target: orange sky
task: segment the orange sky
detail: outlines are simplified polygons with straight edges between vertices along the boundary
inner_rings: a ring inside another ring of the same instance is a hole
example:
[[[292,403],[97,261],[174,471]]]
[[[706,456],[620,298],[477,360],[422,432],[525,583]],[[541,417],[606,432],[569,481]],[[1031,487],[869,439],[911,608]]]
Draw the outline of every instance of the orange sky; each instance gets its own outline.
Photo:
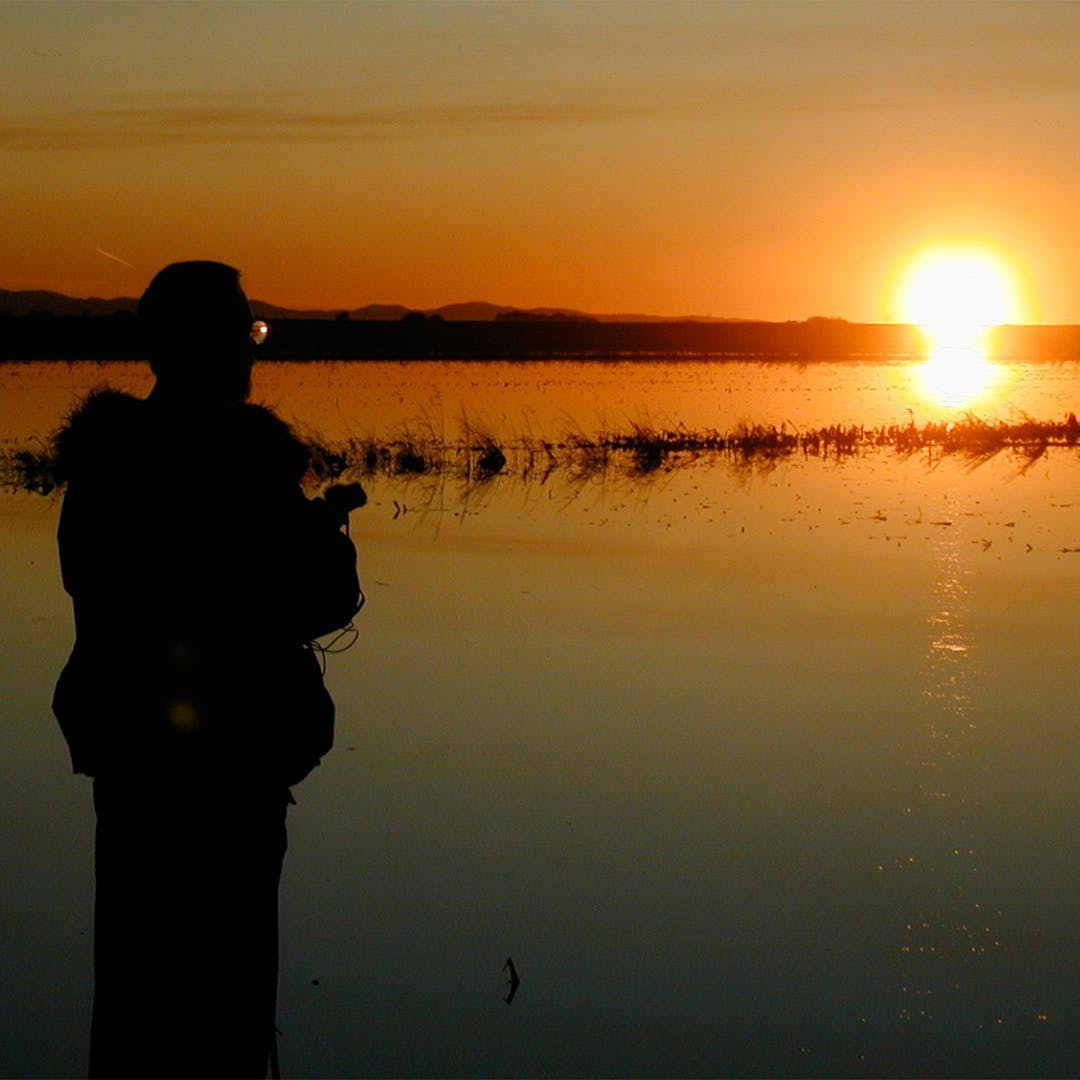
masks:
[[[476,298],[521,306],[558,305],[603,312],[690,313],[778,319],[831,315],[863,320],[895,317],[883,294],[898,262],[922,242],[954,237],[988,239],[1013,253],[1038,301],[1032,320],[1080,321],[1080,5],[1034,3],[662,3],[412,3],[83,4],[0,2],[0,288],[53,288],[77,295],[136,295],[157,268],[178,258],[218,258],[241,267],[250,295],[286,305],[342,308],[377,302],[429,307]]]

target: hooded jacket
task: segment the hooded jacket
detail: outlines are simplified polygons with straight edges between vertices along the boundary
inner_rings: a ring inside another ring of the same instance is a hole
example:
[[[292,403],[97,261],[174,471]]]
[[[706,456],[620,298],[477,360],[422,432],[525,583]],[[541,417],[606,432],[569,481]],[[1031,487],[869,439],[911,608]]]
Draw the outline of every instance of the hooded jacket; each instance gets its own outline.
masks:
[[[310,454],[285,423],[264,407],[246,404],[192,411],[106,389],[89,396],[57,438],[57,478],[66,486],[58,533],[62,580],[73,601],[76,643],[54,694],[54,709],[68,743],[74,771],[95,775],[145,772],[238,774],[255,783],[296,784],[333,744],[333,707],[309,641],[347,624],[360,606],[355,547],[341,528],[345,519],[320,500],[307,499],[300,485]]]

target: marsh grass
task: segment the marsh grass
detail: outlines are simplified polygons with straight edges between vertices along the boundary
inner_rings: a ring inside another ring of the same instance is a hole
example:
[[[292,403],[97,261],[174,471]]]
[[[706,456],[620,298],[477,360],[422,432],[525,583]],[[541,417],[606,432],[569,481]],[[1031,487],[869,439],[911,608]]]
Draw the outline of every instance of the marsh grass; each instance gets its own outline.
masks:
[[[0,487],[10,491],[22,491],[45,495],[52,493],[57,486],[55,471],[55,453],[51,442],[35,438],[31,443],[23,445],[0,442]]]
[[[1071,411],[1063,421],[1039,421],[1026,416],[1016,422],[988,422],[970,414],[957,421],[871,427],[834,425],[804,430],[787,425],[742,424],[729,432],[656,426],[648,422],[631,422],[624,428],[590,433],[569,422],[556,438],[532,431],[508,435],[461,417],[456,432],[448,433],[445,425],[424,417],[385,437],[370,436],[314,445],[310,485],[317,490],[340,477],[460,481],[466,493],[476,493],[498,478],[512,476],[523,483],[543,485],[555,474],[573,483],[616,478],[638,482],[665,471],[696,464],[723,466],[739,471],[767,471],[795,458],[837,462],[873,453],[892,452],[904,458],[925,455],[929,467],[946,458],[965,460],[972,468],[1004,453],[1018,460],[1022,472],[1053,450],[1080,447],[1080,423]],[[47,495],[57,487],[52,444],[35,439],[29,444],[0,444],[0,486]]]
[[[1063,421],[1040,421],[1024,416],[1019,422],[989,422],[970,415],[953,422],[877,426],[833,425],[799,431],[791,425],[742,424],[727,432],[658,426],[647,422],[631,422],[621,429],[604,429],[590,433],[569,422],[555,438],[533,431],[506,435],[463,418],[453,436],[426,423],[385,439],[353,439],[320,450],[338,467],[337,471],[361,479],[377,478],[458,480],[467,492],[477,493],[497,478],[512,477],[525,484],[542,486],[555,475],[572,484],[616,479],[640,483],[661,473],[693,465],[721,466],[741,472],[767,471],[794,459],[840,462],[875,453],[893,453],[905,459],[924,454],[929,468],[946,458],[959,459],[974,467],[1002,454],[1016,459],[1022,472],[1055,449],[1074,449],[1080,446],[1080,423],[1071,412]]]
[[[619,430],[603,430],[590,434],[573,426],[554,439],[531,434],[502,438],[464,423],[460,435],[449,441],[435,435],[426,441],[394,439],[381,443],[374,439],[352,444],[354,452],[346,454],[351,471],[370,476],[397,476],[430,472],[457,474],[463,479],[480,483],[506,473],[543,480],[555,470],[579,479],[610,473],[638,478],[691,463],[721,464],[738,469],[768,468],[794,458],[838,461],[887,450],[907,459],[924,452],[929,463],[948,457],[961,457],[976,465],[1004,452],[1030,463],[1056,448],[1076,448],[1080,443],[1080,424],[1072,412],[1061,422],[1038,421],[1027,417],[1016,423],[988,422],[971,415],[950,423],[891,425],[874,427],[833,425],[800,431],[789,425],[742,424],[729,432],[660,427],[636,421]]]

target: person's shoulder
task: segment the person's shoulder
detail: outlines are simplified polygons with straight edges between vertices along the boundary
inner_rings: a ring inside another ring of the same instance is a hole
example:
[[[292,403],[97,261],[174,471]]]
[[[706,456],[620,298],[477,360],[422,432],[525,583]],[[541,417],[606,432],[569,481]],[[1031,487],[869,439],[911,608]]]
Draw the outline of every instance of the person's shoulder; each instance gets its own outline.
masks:
[[[235,435],[239,437],[249,454],[260,462],[299,480],[307,470],[311,459],[311,449],[297,434],[294,429],[271,409],[261,404],[245,403],[236,407],[231,420]]]
[[[129,393],[105,386],[92,389],[75,407],[67,418],[65,429],[77,430],[81,432],[92,430],[99,426],[111,426],[116,423],[124,423],[144,414],[146,406],[146,401]]]
[[[53,439],[57,476],[62,480],[67,478],[83,463],[123,453],[126,445],[130,451],[132,440],[138,437],[146,418],[146,402],[128,393],[108,387],[102,387],[92,391],[80,401],[68,416]]]

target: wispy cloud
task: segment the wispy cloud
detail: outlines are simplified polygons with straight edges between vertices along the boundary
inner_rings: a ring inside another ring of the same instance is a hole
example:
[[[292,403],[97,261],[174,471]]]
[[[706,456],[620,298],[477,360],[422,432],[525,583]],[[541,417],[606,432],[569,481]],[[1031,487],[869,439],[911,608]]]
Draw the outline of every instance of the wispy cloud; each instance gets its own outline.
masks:
[[[10,150],[72,150],[140,148],[175,145],[253,143],[298,143],[373,140],[419,135],[454,135],[478,131],[542,126],[596,124],[661,112],[660,106],[646,104],[532,103],[421,105],[325,111],[292,111],[257,106],[213,106],[180,102],[174,105],[83,109],[43,115],[0,125],[0,146]]]
[[[908,110],[929,115],[935,110],[957,106],[986,110],[1021,103],[1032,109],[1054,97],[1072,104],[1080,94],[1080,70],[1067,58],[1002,57],[977,53],[954,56],[950,63],[936,63],[933,50],[897,66],[852,60],[846,48],[835,67],[820,63],[767,73],[747,66],[670,73],[663,79],[631,76],[588,88],[545,88],[531,101],[528,94],[491,101],[428,100],[415,103],[354,106],[347,91],[304,99],[296,91],[257,97],[247,94],[158,96],[134,106],[124,103],[97,105],[78,109],[0,117],[0,148],[9,151],[57,151],[120,150],[202,145],[304,145],[442,137],[653,121],[672,124],[685,120],[724,123],[743,115],[817,114],[823,117],[859,112]],[[428,86],[425,91],[434,96],[446,86]],[[352,101],[363,100],[363,92],[354,87]]]

